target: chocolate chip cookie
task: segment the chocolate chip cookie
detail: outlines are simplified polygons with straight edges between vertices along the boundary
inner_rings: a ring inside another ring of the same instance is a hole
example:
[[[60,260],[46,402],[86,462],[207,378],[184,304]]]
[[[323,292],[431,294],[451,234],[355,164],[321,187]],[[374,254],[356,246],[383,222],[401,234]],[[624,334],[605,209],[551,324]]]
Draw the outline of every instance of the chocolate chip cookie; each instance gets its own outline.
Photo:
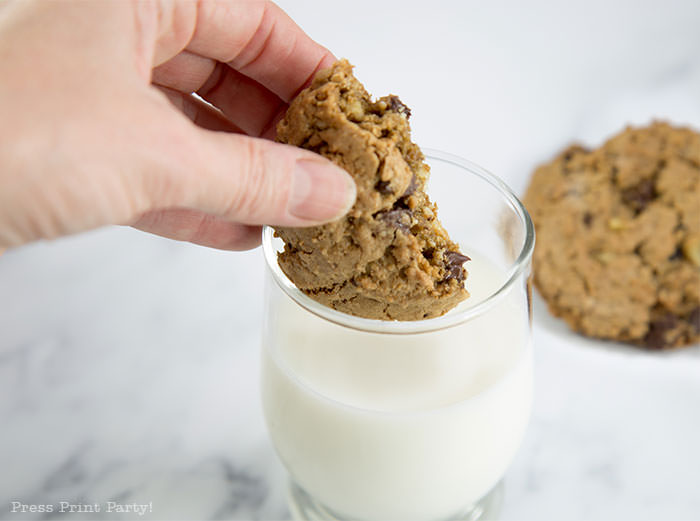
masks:
[[[533,261],[535,283],[552,313],[562,318],[575,330],[590,336],[627,342],[654,349],[683,346],[700,341],[700,134],[688,128],[676,128],[661,121],[644,128],[628,128],[594,151],[575,145],[565,150],[550,163],[539,167],[534,174],[524,200],[536,226],[537,240]]]
[[[315,300],[340,311],[362,317],[387,320],[417,320],[442,315],[468,296],[464,283],[467,273],[462,264],[469,259],[449,237],[437,218],[437,209],[424,192],[430,170],[421,151],[410,139],[409,110],[396,96],[390,95],[374,101],[352,73],[352,66],[344,59],[319,72],[311,84],[294,99],[277,129],[277,141],[317,152],[348,171],[357,185],[357,201],[345,217],[325,225],[307,228],[276,228],[276,234],[284,240],[285,247],[278,257],[279,266],[294,284]]]

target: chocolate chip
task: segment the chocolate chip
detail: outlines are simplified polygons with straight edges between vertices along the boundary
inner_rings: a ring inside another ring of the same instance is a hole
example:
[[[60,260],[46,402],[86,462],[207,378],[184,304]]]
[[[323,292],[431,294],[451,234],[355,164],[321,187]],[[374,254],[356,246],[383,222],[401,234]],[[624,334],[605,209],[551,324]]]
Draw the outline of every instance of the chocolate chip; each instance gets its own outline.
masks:
[[[390,225],[405,232],[409,232],[410,227],[412,212],[407,209],[399,208],[379,213],[379,217],[385,222]]]
[[[393,205],[393,209],[409,210],[410,211],[406,197],[402,197],[396,201]]]
[[[460,265],[467,261],[471,261],[471,258],[458,252],[454,251],[446,251],[443,255],[449,263],[454,264],[458,264]]]
[[[579,145],[572,145],[562,154],[562,159],[567,162],[571,160],[576,154],[583,153],[587,153],[589,150],[586,148]]]
[[[406,197],[414,193],[416,190],[418,186],[418,182],[417,178],[415,174],[413,174],[410,182],[406,190],[402,195],[402,197]]]
[[[666,333],[676,327],[678,323],[677,317],[671,313],[667,313],[651,322],[647,333],[643,340],[646,347],[653,349],[662,349],[672,343],[666,340]]]
[[[692,309],[688,316],[688,321],[690,325],[693,329],[696,334],[700,332],[700,305]]]
[[[389,109],[394,112],[405,115],[407,119],[410,118],[411,111],[405,104],[401,102],[398,96],[392,95],[388,97]]]
[[[623,190],[621,195],[624,202],[638,213],[644,210],[649,203],[655,198],[655,190],[653,180],[649,179],[644,179],[636,185]]]
[[[684,257],[683,252],[681,246],[677,247],[673,254],[669,256],[668,260],[678,260],[683,258]]]
[[[383,181],[379,180],[375,185],[375,189],[380,193],[384,195],[389,195],[394,193],[393,189],[391,188],[390,183],[389,181]]]
[[[435,249],[431,247],[424,250],[422,252],[423,255],[426,260],[430,260],[433,258],[435,251]]]
[[[589,212],[585,212],[583,216],[583,222],[585,226],[590,228],[591,225],[593,221],[593,215]]]
[[[459,282],[464,281],[466,274],[462,264],[467,261],[471,260],[470,257],[454,251],[446,251],[443,255],[445,261],[446,275],[441,282],[446,282],[451,279],[455,279]]]
[[[452,279],[456,279],[458,282],[462,282],[465,278],[465,270],[460,266],[453,266],[449,265],[445,268],[447,268],[447,273],[445,277],[440,282],[447,282]]]

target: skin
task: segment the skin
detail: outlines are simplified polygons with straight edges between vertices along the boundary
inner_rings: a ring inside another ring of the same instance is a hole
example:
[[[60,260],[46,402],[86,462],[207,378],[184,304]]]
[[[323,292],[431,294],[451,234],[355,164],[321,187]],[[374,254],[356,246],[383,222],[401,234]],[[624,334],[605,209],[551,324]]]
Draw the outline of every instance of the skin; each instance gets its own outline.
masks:
[[[319,71],[336,60],[328,50],[314,42],[277,6],[264,0],[198,1],[21,1],[0,3],[0,211],[0,250],[42,239],[50,239],[110,224],[123,224],[175,239],[223,249],[242,250],[259,245],[261,224],[307,227],[341,217],[355,201],[355,187],[349,175],[319,155],[270,141],[290,101]]]

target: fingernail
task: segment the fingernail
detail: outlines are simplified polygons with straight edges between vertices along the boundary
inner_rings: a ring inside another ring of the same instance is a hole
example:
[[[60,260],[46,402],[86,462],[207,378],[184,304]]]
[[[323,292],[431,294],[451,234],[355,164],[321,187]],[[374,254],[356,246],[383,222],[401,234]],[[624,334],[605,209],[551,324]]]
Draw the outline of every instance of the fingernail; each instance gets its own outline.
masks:
[[[352,178],[347,172],[327,161],[303,159],[296,162],[293,173],[292,189],[288,204],[288,212],[298,218],[310,221],[324,222],[333,220],[342,216],[351,208],[354,203],[356,195],[356,187]]]

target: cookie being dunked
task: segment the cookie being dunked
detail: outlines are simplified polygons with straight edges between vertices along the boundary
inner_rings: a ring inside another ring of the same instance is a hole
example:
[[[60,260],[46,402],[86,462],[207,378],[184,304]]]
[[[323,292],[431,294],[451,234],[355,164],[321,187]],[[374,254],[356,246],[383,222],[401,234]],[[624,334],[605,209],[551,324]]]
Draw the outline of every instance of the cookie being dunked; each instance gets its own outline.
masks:
[[[467,272],[462,265],[469,258],[462,254],[437,219],[437,209],[424,192],[429,169],[419,148],[410,141],[409,110],[395,95],[373,100],[353,74],[351,65],[343,59],[327,69],[319,72],[312,84],[295,98],[277,129],[278,141],[317,152],[347,170],[353,177],[357,186],[357,202],[344,218],[325,225],[307,228],[276,228],[276,234],[285,241],[285,249],[278,256],[279,266],[294,284],[315,300],[340,311],[362,317],[386,320],[416,320],[440,316],[469,296],[463,285]]]

